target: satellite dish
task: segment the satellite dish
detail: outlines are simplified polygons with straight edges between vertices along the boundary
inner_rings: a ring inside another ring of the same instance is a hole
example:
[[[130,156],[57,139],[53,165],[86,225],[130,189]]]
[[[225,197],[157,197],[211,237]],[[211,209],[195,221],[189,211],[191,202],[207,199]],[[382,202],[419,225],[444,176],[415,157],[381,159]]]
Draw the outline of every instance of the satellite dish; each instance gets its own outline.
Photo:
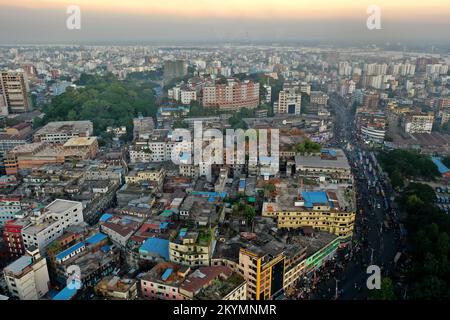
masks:
[[[283,120],[282,124],[283,122],[283,125],[285,125],[287,124],[287,120]]]

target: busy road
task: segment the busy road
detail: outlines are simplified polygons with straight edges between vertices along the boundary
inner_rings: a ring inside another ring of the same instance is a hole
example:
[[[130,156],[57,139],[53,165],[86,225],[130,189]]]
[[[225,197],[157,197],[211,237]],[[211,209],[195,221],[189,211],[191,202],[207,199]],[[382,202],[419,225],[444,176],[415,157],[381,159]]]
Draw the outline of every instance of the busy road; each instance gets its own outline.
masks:
[[[354,183],[356,191],[357,209],[354,236],[351,244],[345,252],[341,252],[330,265],[329,270],[323,270],[323,276],[316,289],[309,299],[341,299],[346,300],[365,299],[370,295],[366,283],[368,278],[367,267],[374,264],[381,268],[382,276],[390,276],[395,264],[394,260],[399,249],[400,240],[399,223],[390,195],[393,194],[388,180],[377,163],[375,155],[358,142],[354,128],[354,119],[348,103],[336,95],[331,95],[330,100],[331,107],[335,112],[335,135],[329,146],[341,148],[345,150],[354,174]]]

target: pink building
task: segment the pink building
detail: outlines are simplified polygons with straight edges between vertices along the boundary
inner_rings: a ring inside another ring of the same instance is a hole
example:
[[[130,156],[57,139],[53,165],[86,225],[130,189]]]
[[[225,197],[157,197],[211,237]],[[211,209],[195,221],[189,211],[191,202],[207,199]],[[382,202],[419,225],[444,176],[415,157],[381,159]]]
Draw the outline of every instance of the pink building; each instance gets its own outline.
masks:
[[[141,277],[141,297],[145,299],[154,300],[187,300],[188,298],[181,294],[179,290],[180,286],[190,271],[190,268],[169,262],[161,262],[154,267],[148,272]]]

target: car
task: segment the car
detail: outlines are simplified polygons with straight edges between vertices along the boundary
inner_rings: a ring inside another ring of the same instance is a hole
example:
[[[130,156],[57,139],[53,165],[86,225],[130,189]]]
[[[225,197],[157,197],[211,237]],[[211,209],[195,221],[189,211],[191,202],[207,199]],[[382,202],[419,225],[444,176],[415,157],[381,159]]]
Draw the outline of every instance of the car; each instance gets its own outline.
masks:
[[[381,207],[381,206],[378,202],[377,207],[379,210]]]

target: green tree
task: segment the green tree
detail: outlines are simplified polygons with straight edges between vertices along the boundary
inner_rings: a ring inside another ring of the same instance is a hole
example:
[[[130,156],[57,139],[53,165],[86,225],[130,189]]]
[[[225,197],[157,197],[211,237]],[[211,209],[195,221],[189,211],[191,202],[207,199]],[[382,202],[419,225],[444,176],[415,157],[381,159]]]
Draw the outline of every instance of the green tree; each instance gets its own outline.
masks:
[[[395,293],[393,284],[391,279],[386,277],[381,280],[381,289],[377,290],[371,290],[370,292],[370,296],[372,299],[379,300],[394,300],[396,299],[396,295]]]

